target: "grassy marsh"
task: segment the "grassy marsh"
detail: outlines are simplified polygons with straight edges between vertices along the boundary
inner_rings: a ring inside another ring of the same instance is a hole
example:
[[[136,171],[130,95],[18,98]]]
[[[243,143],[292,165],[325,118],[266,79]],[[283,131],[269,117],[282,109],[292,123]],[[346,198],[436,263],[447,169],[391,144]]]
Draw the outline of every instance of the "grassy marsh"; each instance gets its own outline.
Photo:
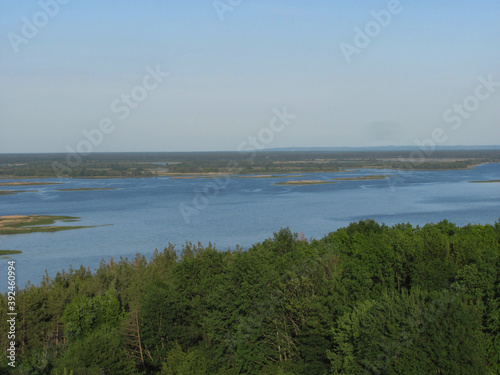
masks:
[[[61,183],[53,183],[36,181],[32,182],[20,181],[17,181],[13,182],[0,182],[0,186],[31,186],[50,185],[57,185]]]
[[[0,235],[5,234],[22,234],[40,232],[53,232],[65,230],[88,228],[95,227],[93,226],[50,226],[58,221],[63,221],[68,222],[73,221],[77,221],[81,218],[76,217],[66,216],[36,215],[13,215],[9,216],[4,216],[0,217]]]
[[[370,175],[372,176],[368,176],[350,177],[336,178],[333,180],[340,181],[348,181],[367,180],[375,180],[384,179],[390,177],[389,175]]]
[[[298,180],[296,181],[289,181],[278,183],[273,184],[276,185],[309,185],[328,184],[333,184],[337,182],[335,181],[313,180]]]
[[[79,191],[100,191],[113,190],[117,190],[117,188],[77,188],[75,189],[56,189],[56,191],[68,192]]]
[[[23,252],[19,250],[0,250],[0,256],[11,255],[17,254],[21,254]]]

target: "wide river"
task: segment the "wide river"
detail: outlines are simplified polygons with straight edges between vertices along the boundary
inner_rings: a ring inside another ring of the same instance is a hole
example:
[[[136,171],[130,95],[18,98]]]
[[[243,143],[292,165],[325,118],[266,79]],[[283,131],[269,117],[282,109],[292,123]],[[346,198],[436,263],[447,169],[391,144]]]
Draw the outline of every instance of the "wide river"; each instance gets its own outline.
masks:
[[[264,240],[284,226],[295,232],[303,232],[307,238],[319,238],[354,221],[371,218],[389,225],[404,222],[421,225],[446,219],[459,225],[470,223],[495,223],[500,218],[500,183],[469,183],[469,181],[500,180],[500,164],[484,164],[472,169],[449,171],[412,171],[376,170],[364,169],[351,172],[303,174],[299,177],[243,178],[233,177],[219,179],[219,185],[224,184],[225,188],[215,189],[216,183],[212,178],[181,179],[163,178],[117,179],[45,179],[41,181],[63,183],[58,185],[14,187],[2,186],[3,190],[32,190],[36,192],[0,196],[0,215],[64,215],[81,217],[81,221],[70,225],[98,225],[93,228],[46,233],[0,235],[0,250],[23,250],[21,254],[12,257],[16,260],[17,284],[22,287],[28,282],[38,284],[47,270],[51,277],[61,270],[82,265],[93,270],[98,267],[101,259],[132,257],[138,252],[150,257],[155,249],[161,250],[169,243],[176,244],[178,251],[186,241],[199,242],[206,246],[210,240],[219,249],[234,248],[237,244],[245,248]],[[334,178],[367,176],[369,175],[392,175],[387,179],[342,181],[332,184],[292,186],[274,184],[291,180],[319,180],[330,181]],[[0,261],[0,291],[5,292],[7,285],[7,258]],[[113,188],[117,190],[82,191],[64,192],[55,189],[75,189],[80,188]]]

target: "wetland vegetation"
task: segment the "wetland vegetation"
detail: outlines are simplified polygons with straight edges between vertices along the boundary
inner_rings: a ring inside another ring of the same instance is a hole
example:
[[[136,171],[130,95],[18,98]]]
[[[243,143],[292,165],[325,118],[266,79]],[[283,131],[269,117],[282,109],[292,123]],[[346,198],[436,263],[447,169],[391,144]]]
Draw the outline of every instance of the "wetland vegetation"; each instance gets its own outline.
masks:
[[[44,182],[36,181],[32,182],[22,181],[16,181],[12,182],[0,182],[0,186],[32,186],[51,185],[55,185],[59,183]]]
[[[278,183],[273,184],[276,185],[311,185],[326,184],[330,184],[337,183],[334,181],[314,180],[297,180],[295,181],[289,181]]]
[[[0,250],[0,256],[11,255],[20,254],[23,252],[19,250]]]
[[[0,195],[14,195],[22,193],[32,192],[36,192],[36,190],[16,190],[18,191],[10,190],[0,190]]]
[[[74,189],[56,189],[56,191],[68,192],[83,191],[102,191],[113,190],[117,190],[117,188],[76,188]]]
[[[335,178],[334,180],[339,181],[348,181],[367,180],[375,180],[384,179],[390,177],[389,175],[372,175],[368,176],[350,177],[339,178]]]
[[[74,162],[75,155],[69,154],[2,154],[0,164],[0,178],[37,178],[60,177],[83,178],[126,178],[191,175],[190,178],[197,178],[202,175],[224,174],[239,175],[261,174],[259,175],[297,173],[346,171],[359,168],[382,169],[423,170],[464,169],[483,163],[500,161],[500,150],[496,149],[486,150],[437,150],[432,153],[412,150],[384,150],[322,151],[314,150],[284,151],[234,152],[137,153],[94,153],[84,157],[79,157],[78,162]],[[45,184],[41,182],[27,183],[23,181],[23,186]],[[13,183],[7,183],[1,186],[13,186]]]
[[[67,222],[79,221],[79,217],[63,216],[39,215],[11,215],[9,216],[0,216],[0,235],[15,234],[22,234],[40,232],[53,232],[65,230],[88,228],[95,227],[93,226],[61,226],[59,225],[55,226],[51,225],[58,221]]]

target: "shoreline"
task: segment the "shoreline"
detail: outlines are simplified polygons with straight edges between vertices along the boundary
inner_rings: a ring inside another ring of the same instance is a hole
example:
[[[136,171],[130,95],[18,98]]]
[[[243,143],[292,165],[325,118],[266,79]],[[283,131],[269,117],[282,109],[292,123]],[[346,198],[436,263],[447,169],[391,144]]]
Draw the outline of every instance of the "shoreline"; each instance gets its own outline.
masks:
[[[80,217],[48,215],[7,215],[5,216],[0,216],[0,235],[25,234],[43,232],[53,232],[67,230],[78,229],[93,228],[98,226],[68,226],[52,225],[58,222],[71,222],[80,221]]]
[[[43,176],[4,176],[0,177],[0,186],[16,186],[14,185],[4,185],[1,180],[5,180],[56,179],[79,179],[83,180],[102,179],[127,179],[172,177],[185,178],[207,178],[221,176],[228,176],[238,178],[259,178],[282,177],[289,177],[289,175],[302,174],[329,173],[345,173],[371,169],[376,169],[392,171],[426,171],[430,172],[435,171],[452,171],[469,170],[482,165],[498,163],[496,162],[482,162],[484,163],[475,164],[462,168],[440,168],[436,169],[414,168],[389,168],[382,166],[365,166],[354,169],[350,169],[330,171],[303,171],[299,170],[282,172],[283,176],[280,175],[281,172],[257,172],[233,174],[229,174],[225,172],[209,172],[195,173],[191,172],[181,173],[164,173],[156,175],[146,176],[85,176],[73,177]],[[27,183],[26,186],[62,184],[62,182],[40,182],[39,184],[33,183]],[[16,182],[11,183],[16,185]]]

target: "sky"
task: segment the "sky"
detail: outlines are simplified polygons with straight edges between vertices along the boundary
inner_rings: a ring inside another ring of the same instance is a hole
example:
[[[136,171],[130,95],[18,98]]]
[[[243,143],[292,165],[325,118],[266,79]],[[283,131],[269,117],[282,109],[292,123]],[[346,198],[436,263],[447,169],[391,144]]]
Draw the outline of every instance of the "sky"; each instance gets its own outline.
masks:
[[[496,0],[399,0],[314,0],[168,0],[24,0],[20,1],[0,0],[0,153],[55,152],[186,151],[235,151],[243,148],[404,146],[500,145],[500,2]]]

